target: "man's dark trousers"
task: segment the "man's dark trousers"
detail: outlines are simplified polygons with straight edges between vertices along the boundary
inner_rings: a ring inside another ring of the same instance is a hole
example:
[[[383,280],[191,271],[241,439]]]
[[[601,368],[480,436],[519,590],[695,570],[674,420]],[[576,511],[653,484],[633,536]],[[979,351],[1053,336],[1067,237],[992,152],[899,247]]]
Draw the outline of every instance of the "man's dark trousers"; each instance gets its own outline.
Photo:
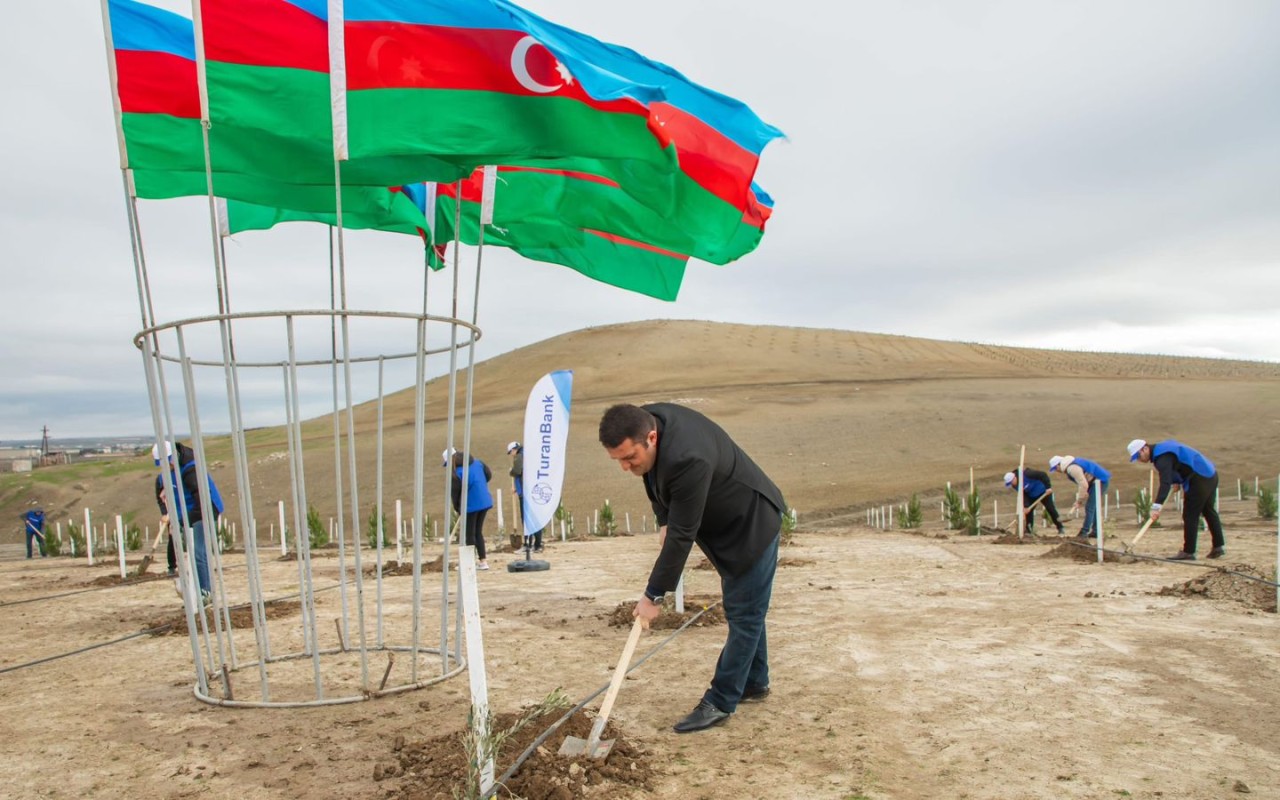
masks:
[[[1194,553],[1197,546],[1199,520],[1202,515],[1212,536],[1213,548],[1225,547],[1225,540],[1222,524],[1216,509],[1216,496],[1219,485],[1219,478],[1216,472],[1212,478],[1205,478],[1193,472],[1183,504],[1184,542],[1183,552]]]
[[[745,574],[737,577],[721,576],[724,611],[729,629],[727,639],[719,658],[711,685],[703,697],[722,711],[734,712],[746,687],[761,688],[769,685],[766,621],[777,564],[779,537],[775,538],[758,560]]]

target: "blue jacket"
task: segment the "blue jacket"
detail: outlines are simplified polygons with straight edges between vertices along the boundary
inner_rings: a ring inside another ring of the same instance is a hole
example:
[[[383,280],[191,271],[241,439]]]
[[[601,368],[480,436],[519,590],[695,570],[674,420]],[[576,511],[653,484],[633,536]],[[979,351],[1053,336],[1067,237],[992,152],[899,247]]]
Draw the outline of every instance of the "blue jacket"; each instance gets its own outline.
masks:
[[[25,522],[27,533],[42,534],[45,520],[45,514],[43,510],[39,509],[28,511],[21,515]]]
[[[1174,482],[1178,483],[1188,492],[1194,475],[1208,480],[1216,475],[1215,465],[1193,448],[1173,440],[1167,440],[1152,446],[1152,465],[1160,477],[1160,486],[1156,495],[1155,502],[1163,504]]]
[[[491,476],[491,471],[481,460],[473,458],[466,471],[467,503],[466,514],[493,508],[493,501],[488,486]],[[464,471],[462,466],[452,467],[453,475],[451,482],[451,497],[455,511],[459,511]]]
[[[1111,476],[1109,472],[1096,463],[1080,457],[1075,457],[1073,463],[1078,466],[1089,476],[1102,483],[1104,486],[1109,483]],[[1068,474],[1068,477],[1074,482],[1076,481]]]

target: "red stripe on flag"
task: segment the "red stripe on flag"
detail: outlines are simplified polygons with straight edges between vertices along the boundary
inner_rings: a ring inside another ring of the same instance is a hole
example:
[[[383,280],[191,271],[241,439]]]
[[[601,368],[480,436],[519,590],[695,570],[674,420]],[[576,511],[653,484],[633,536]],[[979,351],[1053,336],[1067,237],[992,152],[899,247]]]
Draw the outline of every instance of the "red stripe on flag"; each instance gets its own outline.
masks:
[[[555,56],[539,43],[522,43],[527,34],[513,30],[456,28],[380,22],[347,22],[345,30],[348,87],[350,91],[387,88],[441,89],[485,91],[532,97],[543,96],[575,99],[601,111],[647,115],[645,108],[634,100],[598,101],[586,94],[570,75],[558,71]]]
[[[743,215],[743,222],[762,231],[773,212],[772,208],[759,202],[753,191],[749,199],[748,205]]]
[[[528,172],[563,176],[567,178],[600,184],[620,189],[620,184],[614,180],[594,174],[577,171],[519,166],[502,165],[498,167],[499,173],[506,172]]]
[[[483,195],[483,168],[477,168],[468,178],[460,182],[462,189],[462,201],[480,203]],[[438,197],[457,198],[457,183],[438,183]]]
[[[684,261],[688,260],[689,256],[660,248],[646,243],[602,231],[583,228],[585,233],[594,235],[614,243],[666,256]]]
[[[115,53],[119,95],[122,113],[144,113],[165,114],[180,118],[199,119],[201,115],[196,65],[194,61],[172,54],[155,51],[133,51],[119,50]]]
[[[663,145],[674,143],[678,151],[681,170],[714,195],[740,209],[745,209],[755,198],[748,199],[750,185],[758,164],[758,156],[744,148],[698,118],[672,105],[659,102],[651,105],[650,129]]]
[[[328,37],[327,22],[295,5],[281,0],[202,0],[201,13],[207,60],[255,66],[292,68],[325,73],[329,73]]]

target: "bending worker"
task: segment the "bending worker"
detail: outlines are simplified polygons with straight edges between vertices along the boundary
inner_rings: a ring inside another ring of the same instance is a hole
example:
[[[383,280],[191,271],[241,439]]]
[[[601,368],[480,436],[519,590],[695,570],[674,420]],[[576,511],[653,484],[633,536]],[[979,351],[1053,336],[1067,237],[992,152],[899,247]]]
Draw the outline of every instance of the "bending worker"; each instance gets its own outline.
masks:
[[[1195,560],[1199,522],[1202,515],[1212,536],[1212,547],[1207,557],[1214,560],[1225,555],[1225,540],[1221,521],[1216,508],[1216,497],[1220,480],[1214,464],[1193,448],[1173,440],[1166,440],[1150,446],[1144,439],[1133,439],[1127,447],[1131,462],[1150,463],[1159,476],[1160,484],[1151,506],[1150,520],[1159,520],[1162,506],[1176,481],[1183,489],[1183,517],[1184,541],[1182,550],[1169,558],[1176,560]]]
[[[777,563],[784,499],[778,487],[722,428],[695,410],[669,403],[656,403],[640,407],[628,404],[610,406],[599,423],[599,441],[622,469],[642,478],[659,526],[658,545],[660,551],[633,613],[645,628],[660,614],[664,595],[676,588],[693,545],[697,544],[720,575],[728,634],[709,687],[694,710],[673,726],[677,734],[702,730],[725,722],[741,703],[761,701],[770,693],[766,621]]]
[[[1109,472],[1096,463],[1083,458],[1055,455],[1049,460],[1050,472],[1059,471],[1066,475],[1078,488],[1076,498],[1072,508],[1073,512],[1079,511],[1084,506],[1084,520],[1082,528],[1077,537],[1081,539],[1096,538],[1098,529],[1097,509],[1099,494],[1106,491],[1111,476]]]
[[[1023,503],[1025,514],[1025,529],[1028,534],[1033,533],[1035,514],[1034,504],[1038,501],[1055,525],[1060,536],[1065,532],[1054,502],[1050,476],[1045,472],[1024,467]],[[1005,473],[1004,480],[1006,487],[1016,489],[1018,485],[1017,471]]]

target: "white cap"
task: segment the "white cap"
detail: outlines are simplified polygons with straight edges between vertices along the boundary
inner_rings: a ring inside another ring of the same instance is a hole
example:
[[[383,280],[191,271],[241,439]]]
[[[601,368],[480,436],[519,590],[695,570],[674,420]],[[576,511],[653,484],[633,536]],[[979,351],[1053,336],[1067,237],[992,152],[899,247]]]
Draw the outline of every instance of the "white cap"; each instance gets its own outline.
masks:
[[[1136,461],[1141,450],[1147,444],[1145,440],[1141,439],[1135,439],[1127,444],[1127,449],[1131,462]]]
[[[448,465],[450,457],[454,452],[456,452],[454,448],[450,447],[442,451],[442,467]]]
[[[1008,472],[1004,474],[1004,485],[1007,487],[1012,487],[1016,477],[1013,472]]]
[[[1049,461],[1050,472],[1057,471],[1064,460],[1063,456],[1054,455]]]
[[[156,465],[160,465],[160,459],[158,447],[154,444],[151,451],[153,458],[153,460]],[[166,440],[164,443],[166,459],[170,458],[172,455],[172,449],[170,443]]]
[[[520,443],[517,441],[513,441],[508,444],[505,451],[509,454],[513,451],[520,448]]]

